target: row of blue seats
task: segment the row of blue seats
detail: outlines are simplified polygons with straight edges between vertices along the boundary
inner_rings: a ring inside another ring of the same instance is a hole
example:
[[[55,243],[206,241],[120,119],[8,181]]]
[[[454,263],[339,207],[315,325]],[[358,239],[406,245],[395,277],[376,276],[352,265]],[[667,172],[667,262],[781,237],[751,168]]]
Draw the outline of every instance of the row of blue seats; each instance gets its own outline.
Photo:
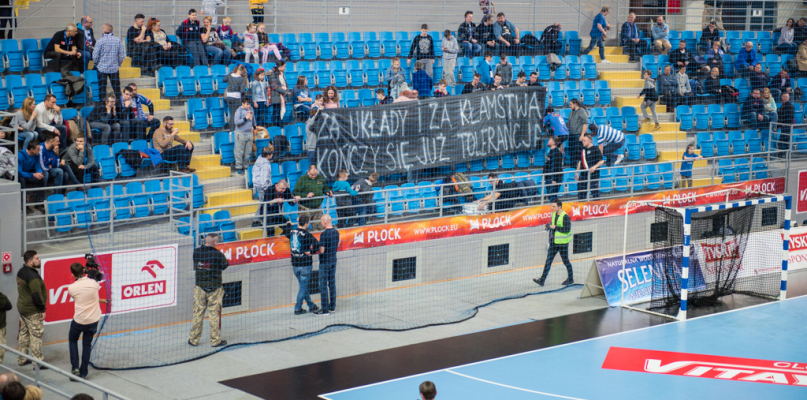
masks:
[[[3,84],[0,88],[0,110],[5,110],[11,107],[18,108],[22,106],[24,100],[29,97],[33,97],[36,103],[42,102],[48,94],[53,94],[56,98],[56,104],[61,106],[67,104],[69,100],[65,93],[65,86],[55,83],[62,78],[60,72],[51,72],[43,75],[38,73],[32,73],[24,76],[18,75],[5,75]],[[77,99],[81,96],[77,96],[75,103],[82,103],[84,99]]]
[[[768,54],[758,61],[763,65],[763,71],[767,72],[770,76],[774,76],[787,67],[787,61],[794,58],[793,55],[785,54],[786,55]],[[669,55],[644,55],[642,58],[642,70],[651,70],[653,78],[657,78],[659,74],[662,74],[664,69],[667,65],[671,65],[669,59]],[[735,68],[735,60],[733,55],[726,53],[723,57],[723,69],[720,73],[729,78],[734,78],[736,73]],[[676,73],[675,68],[671,73]]]
[[[611,105],[611,90],[608,81],[584,81],[578,82],[574,81],[558,82],[546,82],[547,92],[546,105],[550,105],[556,108],[562,107],[568,104],[573,99],[581,100],[582,104],[589,106],[598,104],[606,106]]]
[[[742,106],[734,103],[719,105],[721,104],[698,105],[693,106],[681,105],[677,106],[675,110],[676,121],[680,123],[681,130],[719,130],[724,128],[735,129],[739,129],[742,123],[741,118]],[[807,117],[802,103],[794,103],[795,113],[795,119],[797,124],[801,123]]]
[[[23,39],[19,42],[15,39],[8,39],[0,40],[0,56],[2,56],[2,62],[0,62],[0,72],[6,71],[6,67],[9,72],[22,72],[26,70],[31,71],[40,71],[44,69],[44,58],[43,56],[44,50],[52,39],[48,38],[38,39],[29,38]]]
[[[760,133],[755,130],[749,130],[744,133],[741,131],[731,131],[727,133],[722,131],[716,132],[698,132],[696,135],[696,147],[701,149],[701,156],[706,157],[736,155],[742,155],[752,153],[759,153],[765,151],[767,141],[761,137]]]

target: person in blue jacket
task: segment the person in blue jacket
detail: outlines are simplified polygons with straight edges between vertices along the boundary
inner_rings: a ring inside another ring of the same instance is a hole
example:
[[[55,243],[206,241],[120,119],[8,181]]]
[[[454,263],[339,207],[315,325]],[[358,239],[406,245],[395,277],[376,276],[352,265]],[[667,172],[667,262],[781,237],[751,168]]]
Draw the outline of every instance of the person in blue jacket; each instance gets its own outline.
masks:
[[[356,210],[352,207],[353,203],[353,198],[358,195],[358,191],[353,188],[347,181],[349,173],[343,169],[338,172],[337,177],[338,180],[333,184],[333,193],[336,198],[338,220],[337,227],[341,229],[347,227],[352,226],[354,221],[349,217],[351,217],[356,214]]]
[[[596,44],[599,48],[599,55],[603,63],[611,63],[605,59],[604,45],[604,41],[607,40],[607,32],[610,28],[606,22],[605,18],[609,13],[611,7],[603,6],[600,13],[594,18],[590,34],[591,38],[589,45],[581,54],[586,55],[592,50]]]
[[[552,126],[554,132],[554,136],[558,137],[559,143],[556,144],[559,146],[568,138],[569,132],[568,128],[565,123],[564,119],[559,113],[555,112],[554,107],[547,107],[543,121],[544,126],[548,124]]]
[[[759,63],[753,42],[748,41],[743,48],[741,48],[737,56],[735,63],[736,73],[743,78],[748,78],[753,72],[755,65]]]
[[[22,189],[28,189],[36,187],[40,188],[45,187],[46,183],[39,161],[40,143],[37,139],[32,139],[28,144],[25,150],[18,151],[18,172],[19,182]],[[42,191],[36,191],[37,195],[29,200],[36,202],[42,201]],[[34,207],[29,206],[29,212],[34,211]]]
[[[412,77],[413,89],[417,91],[419,98],[427,98],[431,92],[433,87],[433,81],[431,77],[421,68],[423,68],[421,64],[415,64],[415,72]]]
[[[481,82],[486,86],[492,82],[493,74],[492,75],[493,69],[491,65],[493,55],[491,51],[486,51],[484,55],[484,62],[480,62],[477,67],[477,71],[480,75]]]

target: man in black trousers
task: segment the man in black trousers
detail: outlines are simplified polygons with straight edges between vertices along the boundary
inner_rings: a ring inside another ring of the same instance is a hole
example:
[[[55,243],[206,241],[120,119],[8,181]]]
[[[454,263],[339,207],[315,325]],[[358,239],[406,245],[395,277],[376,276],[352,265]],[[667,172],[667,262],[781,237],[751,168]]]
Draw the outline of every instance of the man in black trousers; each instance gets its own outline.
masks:
[[[321,309],[313,314],[319,316],[323,316],[335,311],[336,294],[335,281],[335,271],[337,259],[336,255],[340,240],[339,231],[333,227],[331,215],[325,214],[320,218],[321,224],[324,229],[320,236],[319,245],[319,282],[321,301]]]
[[[532,279],[538,285],[543,286],[551,268],[551,265],[556,255],[560,253],[563,262],[566,267],[568,275],[568,279],[561,284],[564,285],[570,285],[574,283],[572,266],[569,260],[568,253],[568,244],[572,241],[571,226],[571,220],[568,214],[563,211],[563,205],[562,201],[558,200],[552,205],[552,211],[551,220],[546,227],[549,232],[549,244],[547,257],[541,278]]]
[[[548,160],[544,167],[544,171],[546,190],[550,202],[554,202],[557,198],[557,194],[559,191],[563,176],[563,154],[559,145],[562,141],[557,137],[553,137],[548,140]]]

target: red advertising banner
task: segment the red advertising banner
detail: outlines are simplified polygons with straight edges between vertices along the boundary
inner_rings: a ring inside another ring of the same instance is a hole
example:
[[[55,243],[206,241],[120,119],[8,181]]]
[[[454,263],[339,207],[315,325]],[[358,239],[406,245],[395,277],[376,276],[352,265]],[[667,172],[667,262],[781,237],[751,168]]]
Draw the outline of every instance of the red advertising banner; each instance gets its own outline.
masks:
[[[84,266],[86,262],[83,255],[59,259],[45,259],[42,263],[42,273],[46,288],[48,289],[48,304],[46,305],[45,324],[50,323],[71,320],[74,314],[74,308],[73,301],[68,292],[68,286],[75,282],[75,278],[71,275],[70,265],[74,263],[79,263]],[[97,262],[101,265],[110,265],[112,258],[112,254],[101,254],[96,256]],[[100,284],[101,288],[99,294],[99,298],[107,298],[107,283],[111,277],[108,272],[105,277],[105,281]],[[106,303],[100,305],[103,314],[109,313],[109,307]]]
[[[683,376],[748,382],[752,382],[798,386],[807,386],[807,373],[804,362],[793,362],[753,359],[707,355],[615,347],[611,347],[602,365],[603,369]]]
[[[807,170],[802,170],[804,171],[799,171],[798,178],[798,193],[796,205],[796,212],[799,213],[807,212]]]
[[[340,230],[340,240],[339,251],[415,242],[511,229],[541,226],[549,222],[552,208],[548,205],[534,207],[477,216],[463,215],[427,220],[351,228]],[[785,192],[785,178],[779,177],[738,183],[717,185],[692,189],[674,190],[640,196],[582,202],[565,203],[564,208],[574,221],[623,215],[628,201],[639,201],[662,200],[667,205],[675,207],[686,207],[703,204],[725,202],[725,194],[716,194],[710,197],[708,194],[732,188],[778,194]],[[235,265],[290,258],[289,241],[284,236],[218,244],[217,248],[225,254],[231,265]],[[638,207],[629,211],[631,214],[651,211],[650,207]]]

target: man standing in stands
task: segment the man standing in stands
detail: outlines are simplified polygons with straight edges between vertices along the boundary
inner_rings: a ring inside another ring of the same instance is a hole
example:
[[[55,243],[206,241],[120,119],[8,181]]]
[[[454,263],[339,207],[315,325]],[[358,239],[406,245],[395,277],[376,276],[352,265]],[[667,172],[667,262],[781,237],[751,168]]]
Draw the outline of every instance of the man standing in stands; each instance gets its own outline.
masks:
[[[364,226],[366,223],[366,219],[365,215],[372,215],[376,214],[376,204],[375,206],[373,187],[377,182],[379,177],[378,173],[372,172],[367,178],[357,181],[354,185],[359,194],[356,196],[355,203],[363,206],[357,207],[358,221],[358,226]]]
[[[599,53],[602,63],[611,63],[605,59],[604,46],[604,41],[607,40],[607,30],[610,29],[605,18],[609,13],[611,7],[603,6],[600,13],[594,18],[590,34],[591,40],[588,47],[584,50],[583,50],[581,54],[586,55],[592,50],[595,45],[599,46]]]
[[[421,27],[421,35],[417,36],[413,39],[408,57],[411,63],[413,56],[416,61],[414,68],[416,69],[420,66],[420,69],[425,70],[429,77],[433,79],[433,66],[435,57],[433,39],[428,33],[428,25],[424,23]]]
[[[109,79],[116,98],[121,98],[120,79],[119,70],[125,58],[123,47],[119,38],[113,36],[113,26],[106,22],[103,26],[103,35],[96,45],[92,54],[95,68],[98,72],[100,98],[103,99],[106,94],[107,79]]]
[[[587,190],[590,189],[591,193],[590,198],[595,199],[599,197],[599,193],[598,189],[600,174],[599,168],[605,163],[601,152],[599,148],[593,145],[593,140],[591,135],[585,135],[582,140],[583,148],[581,157],[577,164],[575,177],[578,182],[578,199],[583,200],[589,198]]]
[[[486,86],[481,82],[481,74],[475,72],[473,76],[472,82],[464,87],[461,94],[468,94],[486,90]]]
[[[609,167],[620,163],[624,157],[621,153],[618,157],[615,153],[625,145],[625,138],[624,133],[609,126],[598,126],[592,122],[589,126],[590,135],[598,137],[598,146],[600,151],[606,158],[606,165]]]
[[[556,143],[559,147],[565,140],[567,140],[569,135],[569,131],[562,116],[555,111],[553,107],[548,107],[546,110],[544,119],[543,121],[543,125],[550,125],[553,130],[553,135],[556,139]]]
[[[152,140],[152,147],[160,152],[162,157],[166,161],[176,163],[182,173],[192,173],[196,170],[188,168],[194,148],[193,144],[188,140],[184,139],[179,136],[179,129],[174,127],[174,119],[170,116],[166,116],[163,120],[163,126],[155,131]],[[175,141],[181,144],[177,146],[171,146]]]
[[[75,24],[71,23],[67,25],[66,30],[56,32],[44,50],[44,58],[51,59],[52,66],[49,72],[57,72],[82,71],[82,65],[86,68],[90,54],[84,48],[84,42],[83,37],[77,37],[78,29]],[[64,60],[70,61],[65,67],[61,67],[61,62]]]
[[[567,270],[568,276],[567,280],[562,283],[562,285],[570,285],[574,283],[573,276],[573,269],[568,256],[568,244],[572,241],[571,226],[571,218],[563,211],[563,202],[557,199],[551,207],[552,211],[551,219],[546,228],[549,232],[549,245],[545,264],[541,278],[532,279],[537,285],[544,286],[547,277],[551,268],[552,263],[556,255],[560,253],[563,262]]]
[[[61,109],[56,103],[56,96],[49,94],[45,96],[44,101],[35,107],[34,112],[36,114],[37,124],[36,130],[40,133],[47,132],[54,134],[60,137],[60,141],[65,148],[67,148],[67,131],[61,113]]]
[[[459,27],[457,31],[458,39],[463,50],[464,57],[471,58],[481,55],[482,48],[478,40],[477,26],[473,21],[473,11],[466,11],[465,16],[465,20]]]
[[[150,67],[144,64],[144,56],[147,52],[148,46],[152,44],[149,38],[146,37],[147,28],[144,23],[145,17],[143,14],[138,13],[134,18],[134,25],[129,28],[127,32],[127,49],[126,53],[132,58],[131,63],[132,67],[138,67],[147,69]]]
[[[333,227],[331,215],[325,214],[321,216],[321,224],[324,229],[320,236],[319,247],[319,285],[321,297],[321,309],[313,314],[320,316],[335,312],[336,293],[335,274],[337,259],[337,251],[340,241],[339,231]]]
[[[193,290],[194,299],[193,304],[193,320],[188,345],[197,346],[201,338],[204,316],[207,309],[210,326],[211,342],[212,347],[227,346],[227,341],[221,339],[221,311],[224,294],[222,272],[228,268],[229,262],[223,253],[216,248],[218,241],[218,234],[208,232],[203,245],[194,250],[193,257],[196,284]]]
[[[589,115],[585,108],[580,105],[578,99],[571,99],[570,104],[572,111],[569,118],[568,131],[569,129],[569,143],[568,148],[570,156],[570,161],[572,166],[576,165],[579,160],[581,152],[581,141],[586,134],[588,129],[588,123]]]
[[[131,83],[127,86],[131,91],[131,107],[135,115],[135,121],[129,122],[137,125],[137,129],[144,133],[145,140],[151,140],[153,133],[160,127],[160,123],[159,119],[154,118],[154,108],[153,104],[149,99],[142,95],[138,94],[136,83]],[[144,114],[143,105],[147,107],[149,111],[148,115]],[[149,132],[145,133],[146,128],[148,128]]]
[[[642,54],[642,48],[644,43],[640,37],[640,31],[635,22],[636,15],[631,12],[628,16],[627,21],[622,25],[621,36],[622,45],[625,52],[629,54],[629,62],[636,62],[640,61]]]
[[[518,48],[520,41],[520,33],[517,27],[511,22],[506,20],[504,12],[497,13],[497,21],[493,26],[493,34],[495,38],[499,43],[500,47],[499,55],[503,58],[506,56],[518,56]]]
[[[93,53],[96,44],[96,40],[94,35],[93,24],[93,20],[89,15],[82,17],[81,22],[77,27],[79,30],[79,35],[83,36],[84,40],[84,47],[87,52],[91,54]]]
[[[308,214],[299,214],[298,219],[298,226],[289,230],[284,234],[289,240],[290,244],[291,258],[294,274],[298,281],[299,286],[296,303],[294,309],[294,315],[300,315],[309,312],[316,313],[319,309],[311,299],[308,290],[308,283],[312,269],[313,263],[313,254],[316,254],[319,249],[319,244],[316,238],[306,230],[310,224],[310,220]],[[308,305],[308,310],[301,308],[304,300]]]
[[[308,171],[298,179],[292,194],[306,199],[299,202],[299,208],[300,212],[309,214],[309,221],[317,221],[314,225],[316,231],[320,230],[318,221],[322,215],[321,205],[325,194],[332,195],[330,191],[326,191],[328,187],[327,183],[324,177],[318,174],[318,170],[316,165],[309,165]]]
[[[781,96],[782,103],[778,110],[779,122],[783,124],[795,124],[795,107],[790,101],[790,97],[789,93],[783,93]],[[788,149],[790,146],[790,139],[791,127],[786,125],[780,127],[780,132],[777,147],[779,149]]]
[[[282,206],[283,202],[287,201],[296,203],[301,198],[298,196],[293,196],[288,189],[288,184],[285,179],[281,179],[274,185],[268,187],[262,200],[266,215],[266,237],[275,237],[275,227],[286,224],[287,220],[285,216],[281,214]]]
[[[261,155],[257,159],[252,170],[252,182],[256,192],[257,192],[257,198],[262,201],[265,193],[271,184],[271,178],[272,174],[271,169],[271,162],[274,152],[274,148],[272,144],[269,144],[261,150]],[[255,227],[261,226],[261,219],[263,215],[264,204],[262,202],[256,211],[252,226]]]
[[[544,53],[547,54],[553,53],[558,55],[562,47],[562,43],[558,39],[560,35],[562,27],[560,23],[557,22],[552,25],[548,26],[543,32],[541,38]]]
[[[41,349],[46,307],[48,303],[48,293],[44,282],[39,273],[41,266],[41,261],[36,251],[28,250],[23,254],[24,266],[19,270],[16,278],[18,291],[17,309],[20,315],[20,325],[18,345],[21,353],[26,354],[43,361]],[[18,357],[18,365],[23,366],[32,362],[23,357]]]
[[[554,202],[557,198],[556,194],[559,192],[563,177],[563,154],[558,144],[563,142],[559,137],[554,137],[549,139],[547,143],[549,150],[547,155],[548,159],[543,170],[548,197],[550,202]]]
[[[10,301],[6,295],[0,292],[0,344],[5,345],[7,344],[6,335],[6,312],[12,310],[12,305]],[[0,347],[0,364],[2,364],[4,358],[5,350]]]
[[[208,65],[207,54],[204,45],[201,40],[200,24],[197,18],[197,14],[195,9],[190,9],[188,13],[188,19],[182,22],[178,30],[178,33],[183,43],[191,52],[194,60],[194,65]]]
[[[68,336],[71,367],[71,371],[73,375],[83,378],[87,378],[93,338],[97,331],[98,322],[101,316],[100,303],[107,303],[107,299],[99,299],[100,283],[86,276],[84,266],[79,263],[73,263],[70,267],[71,273],[75,279],[74,283],[68,286],[68,292],[74,302],[74,317],[71,323]],[[79,364],[78,343],[79,336],[82,336],[82,348],[81,361]]]

